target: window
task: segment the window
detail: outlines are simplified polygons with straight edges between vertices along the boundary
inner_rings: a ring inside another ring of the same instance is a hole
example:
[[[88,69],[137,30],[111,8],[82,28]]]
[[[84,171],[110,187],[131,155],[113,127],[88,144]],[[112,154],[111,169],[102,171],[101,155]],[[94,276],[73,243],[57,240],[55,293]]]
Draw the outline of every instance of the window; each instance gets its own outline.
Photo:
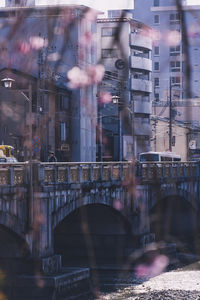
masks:
[[[170,71],[173,72],[180,72],[180,68],[181,66],[180,61],[171,61],[170,64]]]
[[[118,50],[116,49],[102,49],[102,58],[117,58],[118,56]]]
[[[69,108],[69,100],[68,96],[64,95],[60,95],[59,97],[60,105],[60,110],[68,110]]]
[[[159,78],[155,77],[157,78],[154,78],[154,85],[155,87],[159,87]]]
[[[155,71],[159,71],[159,62],[154,62],[154,69]]]
[[[113,27],[103,27],[101,30],[101,36],[105,36],[103,37],[108,36],[114,36],[115,32],[115,29],[117,28]]]
[[[155,46],[154,49],[154,55],[159,55],[159,46]]]
[[[180,85],[181,81],[180,77],[176,76],[178,77],[171,77],[171,81],[173,85],[181,86]]]
[[[66,141],[66,123],[65,122],[61,122],[61,141]]]
[[[180,23],[180,14],[178,13],[172,13],[174,14],[170,14],[169,18],[170,20],[170,24],[172,24],[177,23],[175,24]]]
[[[154,15],[154,24],[159,24],[159,15]]]
[[[159,102],[159,93],[155,93],[155,101],[158,102]]]
[[[170,47],[170,56],[173,56],[180,55],[180,45],[176,46]]]
[[[159,0],[154,0],[154,4],[152,4],[156,7],[158,7],[160,3],[159,4]]]

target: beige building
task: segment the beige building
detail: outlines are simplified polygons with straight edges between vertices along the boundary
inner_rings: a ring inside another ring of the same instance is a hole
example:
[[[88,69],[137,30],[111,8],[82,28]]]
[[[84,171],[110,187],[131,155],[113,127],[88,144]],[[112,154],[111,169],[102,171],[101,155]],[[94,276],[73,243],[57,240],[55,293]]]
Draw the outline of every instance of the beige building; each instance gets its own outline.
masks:
[[[165,118],[153,117],[152,118],[152,139],[151,141],[152,151],[158,151],[156,152],[164,151],[168,151],[169,149],[169,120]],[[174,121],[172,125],[172,152],[174,152],[177,154],[181,155],[182,162],[183,161],[187,161],[188,159],[188,137],[190,133],[190,130],[184,123]]]

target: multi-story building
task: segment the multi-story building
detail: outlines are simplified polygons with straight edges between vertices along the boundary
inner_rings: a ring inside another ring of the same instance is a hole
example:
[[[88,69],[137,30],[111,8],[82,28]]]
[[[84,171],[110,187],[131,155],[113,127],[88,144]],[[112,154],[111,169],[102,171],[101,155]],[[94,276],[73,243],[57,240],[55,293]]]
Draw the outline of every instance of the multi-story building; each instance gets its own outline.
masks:
[[[20,71],[34,77],[38,83],[32,101],[33,109],[42,124],[44,119],[44,125],[40,133],[40,140],[43,144],[42,158],[46,161],[49,150],[55,151],[63,160],[80,161],[94,161],[96,158],[96,125],[97,119],[96,114],[97,108],[95,84],[88,83],[83,86],[83,82],[76,83],[76,88],[72,88],[69,84],[68,71],[73,69],[76,65],[75,73],[78,69],[77,79],[82,73],[82,79],[86,79],[89,72],[96,71],[91,67],[95,67],[96,59],[96,47],[93,39],[87,39],[89,31],[92,36],[96,31],[96,22],[86,14],[90,12],[89,7],[68,5],[64,6],[41,6],[29,7],[28,3],[33,5],[33,1],[26,1],[26,7],[6,7],[1,9],[1,23],[0,62],[0,70],[7,68]],[[12,1],[11,5],[17,6],[17,1]],[[21,86],[20,82],[15,78],[16,85]],[[8,1],[5,5],[9,6]],[[29,87],[22,87],[26,89]]]
[[[151,54],[152,46],[151,39],[148,35],[150,28],[144,24],[131,18],[130,14],[121,15],[121,11],[117,16],[110,11],[108,18],[104,18],[98,19],[97,24],[98,47],[97,56],[98,60],[104,65],[106,71],[103,82],[99,88],[98,95],[108,91],[112,96],[112,102],[105,104],[100,95],[99,114],[100,126],[102,126],[101,136],[99,139],[99,147],[98,160],[107,159],[111,160],[124,159],[130,159],[134,156],[137,157],[138,153],[150,150],[151,127],[150,120],[151,109],[150,96],[152,91],[151,76],[152,67]]]
[[[17,7],[33,6],[35,5],[35,0],[5,0],[5,7],[15,7],[19,6]]]
[[[177,8],[177,1],[173,0],[135,0],[133,14],[134,18],[143,22],[152,27],[153,48],[152,53],[153,70],[152,75],[153,91],[152,96],[153,106],[153,113],[158,116],[166,117],[170,118],[169,102],[172,101],[173,111],[171,117],[175,120],[191,123],[191,128],[195,126],[200,126],[199,116],[200,110],[200,90],[199,55],[200,51],[199,34],[199,29],[200,5],[186,5],[186,1],[180,1],[181,5],[181,10]],[[198,150],[200,152],[200,148]]]
[[[200,6],[195,5],[191,6],[184,5],[185,1],[182,1],[182,12],[178,11],[175,0],[135,0],[133,14],[135,18],[144,22],[152,27],[153,45],[152,59],[153,63],[153,71],[152,75],[154,92],[154,99],[159,100],[165,100],[169,90],[170,82],[170,76],[173,85],[177,87],[176,97],[182,99],[187,98],[187,84],[188,74],[186,69],[189,59],[191,76],[190,80],[191,98],[200,98],[200,87],[198,83],[199,78],[198,67],[198,51],[200,51],[199,46],[200,46],[198,36],[198,18],[200,14]]]
[[[152,118],[152,138],[151,143],[152,147],[152,151],[160,152],[169,150],[169,120],[166,118],[154,116]],[[174,121],[172,125],[172,131],[173,133],[172,138],[173,152],[181,156],[182,161],[187,161],[188,155],[188,151],[189,151],[187,146],[188,142],[188,138],[190,138],[190,136],[191,128],[183,122],[179,121]]]

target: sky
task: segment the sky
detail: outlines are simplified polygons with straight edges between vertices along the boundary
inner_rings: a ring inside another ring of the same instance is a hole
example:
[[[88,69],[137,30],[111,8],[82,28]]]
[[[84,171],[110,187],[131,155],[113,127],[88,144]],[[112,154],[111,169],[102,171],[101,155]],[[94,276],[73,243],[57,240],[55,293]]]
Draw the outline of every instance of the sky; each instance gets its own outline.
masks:
[[[57,4],[57,3],[62,4],[68,4],[66,3],[75,4],[81,4],[86,5],[90,7],[93,7],[100,10],[104,11],[110,9],[122,9],[133,8],[133,0],[36,0],[36,5],[40,5]],[[199,4],[200,6],[200,0],[187,0],[187,3],[192,5]],[[0,7],[3,7],[5,4],[5,0],[0,0]]]

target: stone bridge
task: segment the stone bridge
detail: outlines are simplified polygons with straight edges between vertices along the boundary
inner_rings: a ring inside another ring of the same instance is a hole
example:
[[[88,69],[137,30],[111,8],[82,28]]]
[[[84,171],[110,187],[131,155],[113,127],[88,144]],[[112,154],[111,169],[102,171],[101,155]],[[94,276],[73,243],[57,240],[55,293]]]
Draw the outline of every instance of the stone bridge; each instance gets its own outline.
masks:
[[[199,186],[200,164],[193,162],[161,163],[140,163],[134,164],[129,162],[81,163],[40,163],[34,160],[31,164],[23,163],[9,165],[3,164],[0,168],[0,236],[4,243],[0,248],[0,255],[1,269],[9,270],[10,261],[16,261],[12,270],[20,270],[20,276],[25,273],[31,276],[33,268],[37,265],[37,272],[46,277],[61,272],[63,266],[71,267],[113,264],[125,261],[130,253],[135,249],[142,247],[154,239],[158,240],[175,241],[180,237],[186,239],[197,233],[199,226],[198,220],[200,203]],[[19,300],[24,298],[19,292]],[[62,279],[58,285],[62,287]]]

